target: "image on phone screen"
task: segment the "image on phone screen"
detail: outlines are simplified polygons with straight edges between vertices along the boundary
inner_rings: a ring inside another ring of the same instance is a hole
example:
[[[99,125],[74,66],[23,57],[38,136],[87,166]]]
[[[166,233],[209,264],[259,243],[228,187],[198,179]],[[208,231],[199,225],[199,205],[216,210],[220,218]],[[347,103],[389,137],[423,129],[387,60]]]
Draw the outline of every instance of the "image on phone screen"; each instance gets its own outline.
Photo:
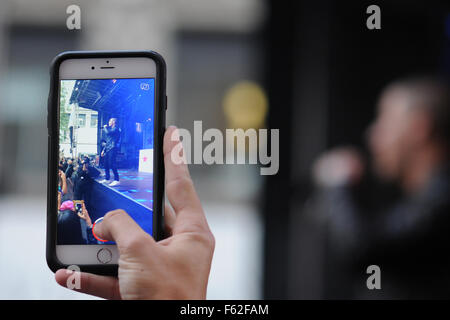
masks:
[[[120,79],[88,79],[60,80],[59,105],[59,143],[57,243],[58,245],[115,244],[104,240],[95,235],[95,225],[100,222],[107,212],[117,209],[123,209],[138,223],[143,230],[152,235],[153,231],[153,169],[155,78],[122,78]]]

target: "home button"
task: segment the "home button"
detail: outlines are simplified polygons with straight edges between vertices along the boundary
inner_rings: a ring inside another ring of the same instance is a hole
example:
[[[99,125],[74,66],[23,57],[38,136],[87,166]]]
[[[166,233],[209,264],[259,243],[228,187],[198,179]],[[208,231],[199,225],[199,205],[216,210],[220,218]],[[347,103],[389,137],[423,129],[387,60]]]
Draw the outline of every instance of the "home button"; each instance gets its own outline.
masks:
[[[97,257],[98,261],[104,264],[111,262],[112,258],[112,254],[110,250],[108,249],[102,248],[104,249],[100,249],[97,253]]]

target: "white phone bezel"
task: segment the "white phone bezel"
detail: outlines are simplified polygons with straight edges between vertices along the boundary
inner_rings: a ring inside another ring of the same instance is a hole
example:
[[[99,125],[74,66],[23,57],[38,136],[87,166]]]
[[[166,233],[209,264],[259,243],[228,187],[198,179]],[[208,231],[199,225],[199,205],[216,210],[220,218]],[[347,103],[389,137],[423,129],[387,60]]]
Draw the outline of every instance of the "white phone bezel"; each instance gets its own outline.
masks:
[[[114,58],[88,58],[68,59],[63,61],[59,68],[59,80],[107,79],[132,78],[156,78],[156,62],[150,58],[142,57],[127,57]],[[118,263],[119,254],[116,245],[60,245],[56,244],[56,257],[62,264],[71,265],[104,265],[97,258],[97,253],[102,249],[107,249],[111,251],[112,255],[111,261],[105,264],[109,265]],[[58,89],[58,101],[60,101],[59,97],[60,87]],[[58,118],[59,116],[59,103],[58,105]],[[155,83],[155,95],[157,90]]]

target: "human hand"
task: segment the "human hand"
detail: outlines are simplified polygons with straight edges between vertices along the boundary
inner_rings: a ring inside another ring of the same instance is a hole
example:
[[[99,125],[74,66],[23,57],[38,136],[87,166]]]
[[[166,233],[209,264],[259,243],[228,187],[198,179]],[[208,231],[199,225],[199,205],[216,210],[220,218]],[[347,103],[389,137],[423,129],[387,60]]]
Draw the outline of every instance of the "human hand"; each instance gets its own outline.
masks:
[[[85,220],[88,227],[90,227],[92,226],[92,222],[89,215],[84,202],[82,202],[82,209],[80,218],[84,219]]]
[[[57,211],[58,213],[61,205],[61,192],[58,191],[58,195],[57,204],[58,208],[57,206],[58,209]]]
[[[343,148],[338,148],[327,152],[318,158],[318,160],[314,163],[313,172],[314,181],[320,186],[331,187],[342,185],[348,185],[357,184],[361,179],[365,168],[362,156],[354,148],[345,147]]]
[[[65,180],[66,178],[66,177],[65,173],[61,170],[59,170],[59,175],[62,180]]]
[[[165,210],[166,227],[170,236],[162,241],[157,242],[137,225],[135,221],[123,210],[117,210],[107,213],[102,222],[95,227],[95,232],[100,238],[116,241],[119,254],[119,263],[118,278],[112,277],[81,273],[81,287],[78,291],[109,299],[205,299],[209,274],[215,245],[215,241],[209,227],[199,199],[197,195],[186,164],[174,164],[171,157],[172,149],[180,143],[179,139],[175,141],[171,139],[176,127],[168,127],[164,137],[164,158],[166,174],[166,193],[173,210],[166,203]],[[70,275],[63,268],[55,274],[56,282],[65,287],[67,279]]]

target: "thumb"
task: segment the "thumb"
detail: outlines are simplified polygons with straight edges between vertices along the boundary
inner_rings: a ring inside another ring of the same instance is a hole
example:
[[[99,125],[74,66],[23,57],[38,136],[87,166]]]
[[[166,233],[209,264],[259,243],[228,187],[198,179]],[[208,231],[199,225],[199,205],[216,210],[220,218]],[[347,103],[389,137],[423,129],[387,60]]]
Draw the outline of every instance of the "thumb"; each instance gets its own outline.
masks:
[[[155,243],[152,237],[148,234],[122,209],[118,209],[107,213],[101,223],[95,225],[95,230],[93,230],[98,237],[106,240],[115,241],[120,254],[121,254],[128,248],[132,247],[134,244],[141,245],[145,242]]]
[[[96,275],[82,272],[80,272],[75,276],[79,276],[80,281],[79,288],[74,288],[74,290],[80,292],[88,294],[107,299],[112,299],[116,300],[121,298],[119,288],[118,279],[113,277]],[[59,269],[55,274],[56,282],[60,285],[64,287],[68,287],[68,284],[73,276],[73,272],[65,269]]]

